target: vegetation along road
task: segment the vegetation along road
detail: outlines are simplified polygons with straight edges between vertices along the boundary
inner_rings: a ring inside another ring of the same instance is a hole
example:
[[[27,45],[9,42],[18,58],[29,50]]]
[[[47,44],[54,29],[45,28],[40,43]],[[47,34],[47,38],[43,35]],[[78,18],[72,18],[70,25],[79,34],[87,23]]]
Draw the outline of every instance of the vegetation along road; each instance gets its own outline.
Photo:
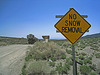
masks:
[[[10,45],[8,46],[1,46],[0,49],[0,75],[20,75],[21,74],[21,70],[23,66],[24,63],[25,53],[27,51],[27,47],[30,45]]]

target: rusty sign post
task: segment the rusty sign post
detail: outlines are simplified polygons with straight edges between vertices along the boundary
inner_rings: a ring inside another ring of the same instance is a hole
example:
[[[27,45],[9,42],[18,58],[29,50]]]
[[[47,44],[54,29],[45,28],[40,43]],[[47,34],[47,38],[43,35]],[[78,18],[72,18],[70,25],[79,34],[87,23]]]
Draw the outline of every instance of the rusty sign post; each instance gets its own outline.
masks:
[[[72,44],[72,50],[73,54],[72,52],[73,58],[73,75],[77,75],[76,69],[75,66],[76,61],[75,60],[75,49],[74,45],[76,41],[80,39],[81,37],[91,26],[84,18],[87,18],[89,16],[83,16],[78,13],[74,8],[70,8],[70,9],[63,17],[62,15],[57,17],[56,15],[57,18],[62,17],[55,25],[55,27],[60,33],[61,31],[61,34],[65,36]]]

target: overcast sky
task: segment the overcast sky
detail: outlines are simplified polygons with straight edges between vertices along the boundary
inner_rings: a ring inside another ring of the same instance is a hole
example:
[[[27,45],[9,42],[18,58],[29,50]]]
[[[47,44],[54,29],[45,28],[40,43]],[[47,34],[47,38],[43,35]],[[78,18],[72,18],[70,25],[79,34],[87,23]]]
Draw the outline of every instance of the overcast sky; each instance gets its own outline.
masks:
[[[84,35],[86,35],[98,33],[100,32],[100,14],[100,0],[0,0],[0,36],[17,37],[26,37],[27,34],[33,34],[38,38],[42,38],[42,35],[50,35],[50,38],[55,39],[55,38],[62,39],[60,38],[64,39],[65,37],[59,33],[56,33],[56,28],[54,26],[59,19],[60,18],[55,18],[55,15],[64,15],[70,8],[74,8],[76,10],[82,15],[88,15],[88,19],[87,17],[86,19],[91,25],[90,31],[85,33]]]

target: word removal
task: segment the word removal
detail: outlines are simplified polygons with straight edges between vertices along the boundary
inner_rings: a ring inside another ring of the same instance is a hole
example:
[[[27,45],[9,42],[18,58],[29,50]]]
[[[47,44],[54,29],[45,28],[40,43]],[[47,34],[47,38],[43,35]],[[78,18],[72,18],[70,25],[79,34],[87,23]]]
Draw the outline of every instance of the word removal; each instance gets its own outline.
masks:
[[[83,33],[82,30],[81,26],[80,28],[81,22],[82,21],[77,20],[77,15],[75,14],[69,14],[69,20],[65,20],[65,25],[66,26],[62,27],[62,32],[66,33],[70,33],[68,32],[73,33]]]

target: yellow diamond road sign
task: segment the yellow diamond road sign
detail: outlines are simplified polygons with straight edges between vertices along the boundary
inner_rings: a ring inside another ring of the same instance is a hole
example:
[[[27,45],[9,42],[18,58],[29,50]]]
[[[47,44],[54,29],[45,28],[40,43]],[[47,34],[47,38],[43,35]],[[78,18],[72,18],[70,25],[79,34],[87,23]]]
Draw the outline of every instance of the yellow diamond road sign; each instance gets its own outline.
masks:
[[[73,8],[70,8],[70,10],[56,23],[55,26],[59,32],[60,32],[73,44],[88,30],[91,26],[77,11]]]

